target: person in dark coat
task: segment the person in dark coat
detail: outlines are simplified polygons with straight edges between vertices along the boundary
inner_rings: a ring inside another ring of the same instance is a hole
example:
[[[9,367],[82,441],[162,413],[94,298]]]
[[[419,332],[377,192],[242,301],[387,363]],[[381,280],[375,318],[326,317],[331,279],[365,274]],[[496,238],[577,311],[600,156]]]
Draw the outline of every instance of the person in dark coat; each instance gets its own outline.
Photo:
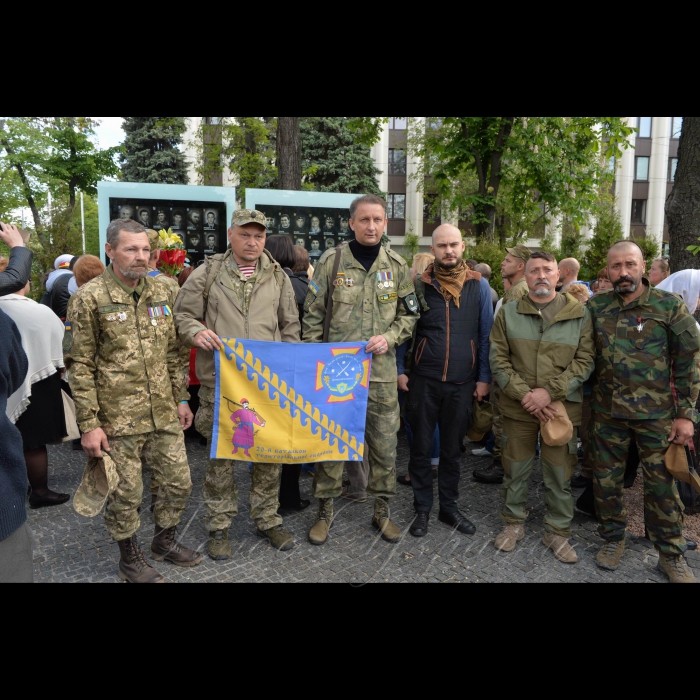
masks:
[[[0,311],[0,446],[0,542],[0,583],[31,583],[33,579],[32,537],[27,527],[26,497],[28,486],[27,474],[23,454],[23,444],[21,435],[6,415],[8,398],[23,385],[28,371],[28,360],[22,346],[22,339],[18,329],[8,316]]]
[[[266,243],[266,249],[280,265],[291,280],[300,310],[300,318],[303,313],[303,308],[306,296],[306,290],[301,300],[303,280],[294,274],[292,270],[296,264],[295,249],[291,237],[283,235],[268,236]],[[280,511],[287,511],[300,512],[310,507],[311,502],[307,500],[302,500],[300,491],[299,482],[302,470],[302,465],[284,465],[282,469],[280,496]],[[305,288],[308,288],[308,275],[307,277]]]
[[[30,279],[33,256],[32,252],[25,247],[27,242],[17,227],[0,222],[0,240],[10,248],[11,252],[8,266],[0,275],[0,296],[16,293],[24,288]]]

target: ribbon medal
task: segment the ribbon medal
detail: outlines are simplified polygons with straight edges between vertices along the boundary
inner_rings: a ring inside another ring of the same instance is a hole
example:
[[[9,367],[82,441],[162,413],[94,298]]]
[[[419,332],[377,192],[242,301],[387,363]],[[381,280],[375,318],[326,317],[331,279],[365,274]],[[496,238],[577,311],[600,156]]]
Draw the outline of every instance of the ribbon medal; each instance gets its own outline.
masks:
[[[642,333],[644,329],[644,325],[645,325],[642,318],[639,318],[638,320],[638,324],[637,331],[640,333]]]
[[[394,276],[392,272],[380,272],[382,273],[377,273],[378,287],[379,290],[390,289],[395,287]]]

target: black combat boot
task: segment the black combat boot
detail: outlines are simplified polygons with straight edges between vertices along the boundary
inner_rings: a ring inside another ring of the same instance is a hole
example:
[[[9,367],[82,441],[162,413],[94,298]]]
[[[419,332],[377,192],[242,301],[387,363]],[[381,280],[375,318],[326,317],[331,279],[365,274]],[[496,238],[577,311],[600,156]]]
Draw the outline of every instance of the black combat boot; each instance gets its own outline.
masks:
[[[473,473],[474,480],[480,483],[490,485],[503,485],[505,474],[501,461],[496,459],[488,469],[482,470],[478,470]]]
[[[151,548],[154,561],[159,562],[167,561],[179,567],[188,568],[195,567],[200,564],[203,558],[201,554],[185,547],[176,540],[176,528],[163,529],[156,525],[155,536]]]
[[[149,566],[141,550],[135,537],[118,543],[121,555],[119,570],[119,576],[122,581],[131,584],[165,584],[164,578],[153,568]]]

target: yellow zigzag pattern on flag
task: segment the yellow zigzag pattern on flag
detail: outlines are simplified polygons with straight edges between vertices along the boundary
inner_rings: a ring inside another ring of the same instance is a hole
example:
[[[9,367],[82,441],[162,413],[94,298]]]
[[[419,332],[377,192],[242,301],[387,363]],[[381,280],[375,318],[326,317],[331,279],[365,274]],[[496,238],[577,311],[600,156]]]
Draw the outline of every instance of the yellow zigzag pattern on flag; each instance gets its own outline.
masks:
[[[233,359],[234,354],[238,359],[238,363],[250,382],[258,381],[260,390],[266,392],[271,400],[277,402],[282,410],[289,411],[292,418],[298,420],[302,428],[311,427],[311,423],[315,423],[320,429],[319,433],[322,441],[328,441],[331,447],[335,447],[334,442],[339,442],[346,446],[353,455],[348,457],[346,461],[362,461],[364,454],[364,443],[360,443],[345,430],[308,402],[292,388],[283,381],[249,351],[245,349],[243,342],[238,341],[234,350],[226,343],[226,355],[229,360]],[[304,425],[301,414],[308,418],[308,424]],[[331,440],[331,434],[336,440]],[[283,406],[283,399],[287,400]],[[343,450],[337,449],[341,454]],[[249,375],[246,370],[251,370]]]

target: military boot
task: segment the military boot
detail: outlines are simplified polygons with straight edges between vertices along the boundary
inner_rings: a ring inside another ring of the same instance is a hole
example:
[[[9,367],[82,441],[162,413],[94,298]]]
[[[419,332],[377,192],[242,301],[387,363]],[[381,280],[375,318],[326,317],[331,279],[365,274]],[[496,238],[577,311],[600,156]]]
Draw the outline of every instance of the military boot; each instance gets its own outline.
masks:
[[[156,525],[155,536],[151,548],[154,561],[159,562],[167,561],[179,567],[186,568],[192,568],[197,566],[201,563],[203,558],[201,554],[185,547],[176,540],[176,528],[163,529]]]
[[[378,497],[375,502],[375,514],[371,525],[380,532],[383,540],[391,544],[396,544],[400,542],[402,538],[402,532],[390,519],[390,512],[389,501]]]
[[[556,559],[565,564],[570,565],[578,564],[578,557],[574,549],[566,538],[548,532],[543,539],[543,544],[548,548],[554,552]]]
[[[659,559],[658,570],[669,578],[670,584],[693,584],[697,583],[693,574],[687,566],[683,557],[679,556],[669,555],[661,553]]]
[[[607,542],[600,551],[596,559],[597,565],[601,569],[614,572],[619,568],[626,549],[626,542],[624,540],[617,542]]]
[[[268,540],[273,548],[279,551],[284,552],[290,551],[295,546],[294,537],[280,526],[279,526],[266,531],[257,530],[258,537]]]
[[[326,544],[329,538],[329,533],[333,523],[334,517],[334,505],[332,499],[321,499],[319,502],[319,511],[318,520],[311,530],[309,536],[309,543],[315,546],[321,546]]]
[[[495,540],[495,547],[498,551],[506,553],[513,552],[516,548],[518,543],[525,539],[525,529],[524,525],[509,524],[504,530]]]
[[[135,537],[118,543],[121,556],[119,567],[119,578],[126,583],[133,584],[165,584],[164,578],[153,568],[148,564],[141,550]]]
[[[211,559],[215,561],[225,561],[230,559],[232,555],[232,547],[229,540],[229,531],[217,531],[210,533],[208,547],[208,554]]]
[[[505,473],[501,460],[495,459],[491,466],[484,470],[478,470],[473,472],[474,480],[480,483],[490,485],[502,485],[504,481]]]

